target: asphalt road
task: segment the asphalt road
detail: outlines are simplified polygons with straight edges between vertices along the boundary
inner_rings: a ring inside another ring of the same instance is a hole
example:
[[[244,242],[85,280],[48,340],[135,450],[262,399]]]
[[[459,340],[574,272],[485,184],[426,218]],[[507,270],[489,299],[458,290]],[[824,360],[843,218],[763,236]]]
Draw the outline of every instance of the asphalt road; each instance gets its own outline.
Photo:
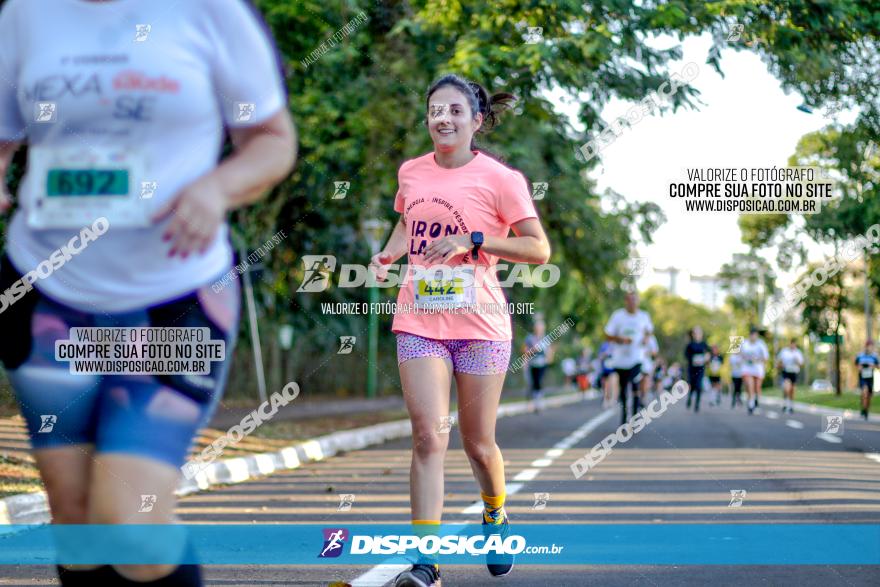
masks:
[[[580,479],[573,478],[569,465],[615,429],[620,419],[616,408],[604,410],[599,400],[589,400],[563,408],[499,420],[498,439],[506,460],[509,492],[507,507],[513,523],[586,523],[599,534],[608,523],[880,523],[880,455],[880,433],[880,423],[847,420],[842,435],[823,434],[821,416],[809,414],[784,414],[766,405],[751,417],[742,409],[704,405],[699,415],[686,410],[681,400]],[[316,523],[337,526],[360,522],[408,523],[409,438],[337,457],[286,473],[185,498],[180,502],[179,517],[189,523]],[[847,565],[711,566],[621,566],[596,565],[574,566],[519,566],[505,579],[492,579],[483,566],[443,566],[443,586],[510,585],[740,585],[855,586],[880,584],[880,567]],[[393,572],[368,566],[353,567],[327,566],[215,566],[205,568],[208,585],[326,585],[334,581],[358,585],[380,585]],[[479,522],[479,505],[474,505],[479,493],[454,427],[447,460],[444,522]],[[55,584],[51,570],[43,567],[0,568],[0,584],[32,585]],[[730,507],[732,490],[747,491],[740,507]],[[354,495],[349,511],[340,511],[340,494]],[[536,508],[535,493],[550,493],[545,506]]]

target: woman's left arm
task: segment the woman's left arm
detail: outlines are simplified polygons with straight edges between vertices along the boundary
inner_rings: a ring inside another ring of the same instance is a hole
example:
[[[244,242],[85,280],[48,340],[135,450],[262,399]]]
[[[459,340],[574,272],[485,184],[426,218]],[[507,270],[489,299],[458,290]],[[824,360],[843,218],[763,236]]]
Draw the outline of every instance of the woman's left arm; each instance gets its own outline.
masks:
[[[539,264],[547,263],[551,255],[551,248],[543,228],[537,218],[528,218],[515,223],[511,227],[516,237],[502,237],[484,236],[484,242],[479,251],[512,261]]]
[[[178,254],[183,258],[194,252],[204,253],[216,237],[218,229],[225,219],[227,212],[256,201],[289,174],[296,160],[297,140],[293,122],[288,111],[284,109],[258,125],[242,128],[233,128],[229,130],[235,151],[217,167],[184,188],[154,215],[153,221],[158,222],[168,216],[172,217],[164,235],[164,240],[171,241],[170,257]]]
[[[542,226],[537,218],[527,218],[510,226],[516,237],[497,237],[484,235],[484,242],[479,251],[511,261],[538,264],[548,263],[551,253],[551,247]],[[469,233],[445,237],[434,241],[425,248],[425,263],[445,263],[450,258],[472,250],[471,237]]]

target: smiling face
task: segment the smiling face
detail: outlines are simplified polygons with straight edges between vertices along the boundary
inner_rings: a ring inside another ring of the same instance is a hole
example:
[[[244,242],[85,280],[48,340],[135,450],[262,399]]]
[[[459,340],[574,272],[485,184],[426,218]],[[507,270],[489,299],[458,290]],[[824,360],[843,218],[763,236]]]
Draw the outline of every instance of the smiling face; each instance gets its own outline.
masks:
[[[477,113],[475,119],[467,98],[460,90],[453,86],[447,85],[439,88],[431,96],[428,103],[427,121],[429,133],[434,144],[436,151],[451,152],[461,149],[469,149],[473,135],[482,123],[482,114]]]

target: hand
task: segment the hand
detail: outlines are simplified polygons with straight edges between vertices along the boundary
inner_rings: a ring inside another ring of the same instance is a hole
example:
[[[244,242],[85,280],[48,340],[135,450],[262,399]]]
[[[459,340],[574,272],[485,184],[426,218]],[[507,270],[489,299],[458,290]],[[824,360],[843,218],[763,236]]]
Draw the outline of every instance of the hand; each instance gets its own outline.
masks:
[[[393,259],[392,254],[385,251],[381,251],[373,256],[368,267],[370,271],[374,273],[377,281],[382,282],[386,281],[388,273],[387,269],[383,266],[390,264]]]
[[[628,344],[632,343],[632,338],[624,336],[625,337],[620,337],[622,344]]]
[[[444,263],[453,257],[469,252],[473,247],[469,233],[462,235],[451,235],[434,241],[426,247],[424,260],[427,264]]]
[[[183,258],[196,251],[203,254],[216,237],[219,227],[225,219],[228,199],[223,187],[212,173],[208,173],[182,189],[176,196],[162,207],[151,219],[156,223],[170,216],[171,220],[163,236],[163,241],[171,241],[171,247],[168,256],[172,257],[178,254]]]

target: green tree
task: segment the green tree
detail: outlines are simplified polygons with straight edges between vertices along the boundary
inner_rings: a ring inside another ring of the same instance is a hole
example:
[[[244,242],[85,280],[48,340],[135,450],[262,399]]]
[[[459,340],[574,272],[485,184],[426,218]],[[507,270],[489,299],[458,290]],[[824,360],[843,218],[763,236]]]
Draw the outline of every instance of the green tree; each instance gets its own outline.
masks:
[[[715,42],[706,60],[720,71],[720,50],[726,46],[759,52],[787,88],[801,91],[812,106],[842,100],[862,107],[859,128],[876,130],[876,90],[871,48],[875,46],[878,18],[871,2],[821,3],[791,0],[772,3],[736,0],[713,2],[659,1],[494,0],[489,2],[383,0],[258,0],[258,4],[274,34],[288,74],[289,105],[299,129],[300,159],[293,175],[260,204],[234,215],[234,234],[253,249],[281,229],[290,237],[267,257],[256,295],[265,336],[275,345],[274,324],[291,323],[295,328],[296,378],[309,378],[333,365],[330,375],[314,382],[314,388],[360,390],[363,354],[336,356],[339,335],[365,335],[367,321],[361,316],[328,316],[321,313],[321,301],[367,301],[367,291],[332,288],[318,295],[295,292],[303,277],[302,254],[332,254],[345,263],[365,263],[369,256],[358,228],[363,219],[378,215],[395,222],[391,204],[396,190],[396,171],[401,163],[432,148],[423,124],[425,89],[440,74],[453,71],[521,97],[520,106],[483,144],[523,171],[531,182],[549,182],[548,195],[537,204],[563,278],[558,286],[543,290],[516,288],[508,293],[513,301],[534,300],[548,316],[548,326],[574,314],[579,335],[594,333],[610,310],[618,305],[623,263],[638,237],[647,242],[662,217],[655,205],[630,201],[607,208],[608,195],[599,194],[585,174],[592,164],[575,159],[575,152],[605,126],[599,114],[612,97],[639,102],[670,77],[669,62],[681,58],[681,47],[658,49],[649,45],[650,38],[666,34],[679,38],[710,31]],[[547,92],[557,89],[585,98],[577,115],[587,132],[579,132],[555,110]],[[369,18],[311,63],[307,57],[362,12]],[[660,112],[693,106],[699,96],[693,88],[683,85]],[[384,353],[381,368],[386,389],[393,389],[397,371],[392,353]],[[244,358],[239,358],[231,389],[248,388],[251,378]],[[750,45],[726,41],[733,22],[743,23]],[[335,181],[351,183],[345,199],[332,199]],[[541,27],[542,41],[526,44],[527,27]],[[22,169],[17,164],[10,175],[13,189]],[[530,320],[516,317],[518,336]],[[386,328],[382,348],[393,348]],[[247,351],[245,330],[239,338]],[[386,300],[395,292],[383,290]]]
[[[842,391],[841,370],[841,340],[842,332],[845,328],[844,312],[854,307],[858,307],[849,296],[849,291],[843,286],[846,270],[841,270],[822,283],[813,285],[800,304],[803,320],[808,332],[821,336],[834,336],[834,382],[836,394],[840,395]],[[812,272],[821,265],[814,264],[807,267],[800,279],[807,279]]]
[[[719,278],[723,287],[729,294],[726,301],[735,315],[744,317],[748,325],[760,325],[767,305],[777,290],[775,283],[776,276],[769,263],[753,251],[747,254],[735,253],[731,261],[724,264],[719,272]]]
[[[716,343],[723,354],[728,348],[729,336],[738,332],[729,312],[711,309],[670,293],[664,288],[655,285],[642,294],[642,307],[651,314],[661,355],[669,362],[676,361],[682,362],[684,349],[689,341],[689,331],[695,326],[700,326],[704,332],[704,339],[711,345]]]

